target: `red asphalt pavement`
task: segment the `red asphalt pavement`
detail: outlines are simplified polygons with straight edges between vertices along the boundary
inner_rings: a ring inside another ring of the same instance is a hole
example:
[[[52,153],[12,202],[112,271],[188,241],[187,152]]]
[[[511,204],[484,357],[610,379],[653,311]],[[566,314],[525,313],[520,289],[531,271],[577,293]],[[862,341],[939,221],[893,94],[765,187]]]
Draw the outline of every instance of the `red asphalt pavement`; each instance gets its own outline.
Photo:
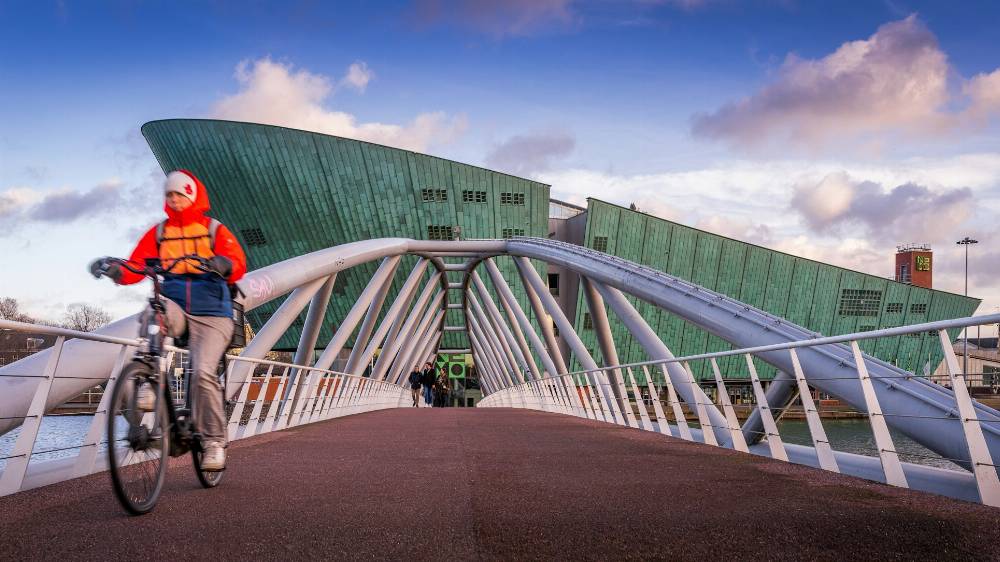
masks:
[[[217,489],[201,489],[187,461],[172,465],[159,507],[150,515],[129,518],[114,501],[106,473],[0,498],[0,560],[57,559],[459,559],[601,559],[812,559],[845,560],[930,559],[1000,559],[1000,510],[596,422],[554,414],[504,409],[398,409],[352,416],[260,436],[232,444],[224,483]]]

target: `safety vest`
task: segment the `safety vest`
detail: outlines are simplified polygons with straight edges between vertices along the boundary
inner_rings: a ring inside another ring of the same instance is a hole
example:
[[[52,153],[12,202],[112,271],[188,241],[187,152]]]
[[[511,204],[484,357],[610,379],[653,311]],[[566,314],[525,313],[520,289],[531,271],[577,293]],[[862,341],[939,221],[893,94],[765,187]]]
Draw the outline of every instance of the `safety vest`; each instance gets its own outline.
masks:
[[[182,226],[169,225],[167,220],[157,225],[156,236],[159,256],[163,264],[167,265],[179,258],[186,255],[197,255],[206,259],[213,257],[216,233],[221,223],[215,219],[211,219],[208,226],[195,222]],[[170,270],[172,274],[204,274],[204,271],[197,268],[198,263],[192,260],[184,260],[176,263]]]

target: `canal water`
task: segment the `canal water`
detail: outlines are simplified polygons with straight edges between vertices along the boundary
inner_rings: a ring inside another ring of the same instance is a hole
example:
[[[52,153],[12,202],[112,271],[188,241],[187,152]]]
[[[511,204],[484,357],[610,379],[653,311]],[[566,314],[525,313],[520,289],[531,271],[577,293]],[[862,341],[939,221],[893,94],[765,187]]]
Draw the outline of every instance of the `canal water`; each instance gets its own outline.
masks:
[[[93,415],[44,416],[34,450],[33,462],[77,455],[92,420]],[[843,451],[877,457],[877,451],[868,421],[864,419],[831,419],[822,421],[832,448],[836,451]],[[892,431],[895,446],[902,460],[913,463],[954,469],[958,466],[943,458],[903,435]],[[780,435],[785,442],[810,446],[812,443],[806,420],[783,420],[778,423]],[[0,469],[6,465],[6,458],[11,452],[20,428],[0,437]],[[102,438],[105,431],[101,428]]]

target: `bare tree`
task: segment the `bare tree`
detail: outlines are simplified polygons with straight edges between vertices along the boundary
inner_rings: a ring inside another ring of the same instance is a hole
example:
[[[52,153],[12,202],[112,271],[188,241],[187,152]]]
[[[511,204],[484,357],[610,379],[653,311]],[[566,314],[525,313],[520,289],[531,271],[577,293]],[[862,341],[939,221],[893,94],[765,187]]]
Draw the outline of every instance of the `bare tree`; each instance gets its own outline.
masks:
[[[110,314],[101,308],[81,303],[77,303],[68,306],[67,311],[64,315],[63,320],[63,327],[74,330],[89,332],[108,324],[111,320]]]
[[[0,319],[15,321],[19,322],[34,323],[35,319],[19,311],[19,302],[14,298],[8,297],[2,297],[0,300]]]

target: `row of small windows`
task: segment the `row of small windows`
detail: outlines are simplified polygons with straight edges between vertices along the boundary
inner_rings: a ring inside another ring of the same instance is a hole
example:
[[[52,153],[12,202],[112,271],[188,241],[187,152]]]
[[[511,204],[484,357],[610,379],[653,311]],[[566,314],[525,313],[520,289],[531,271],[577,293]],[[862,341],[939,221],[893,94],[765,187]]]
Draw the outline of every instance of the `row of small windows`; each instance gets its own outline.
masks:
[[[446,189],[425,188],[421,190],[422,200],[424,202],[448,202],[448,193]]]
[[[474,190],[462,190],[463,199],[463,203],[486,203],[487,195],[486,191]]]
[[[502,192],[500,199],[501,205],[517,205],[521,206],[525,205],[525,195],[522,193]]]
[[[448,225],[428,225],[427,230],[429,240],[453,240],[454,236],[454,230],[452,226]]]
[[[267,240],[263,232],[260,228],[252,228],[248,229],[242,229],[241,232],[243,238],[247,246],[261,246],[266,244]]]
[[[839,314],[843,316],[877,316],[881,309],[882,297],[882,291],[861,289],[842,289],[841,294],[839,308]]]
[[[450,225],[428,225],[427,230],[427,239],[432,240],[455,240],[456,228]],[[502,238],[510,238],[518,236],[525,236],[525,229],[521,228],[502,228]]]
[[[910,305],[910,313],[915,314],[926,314],[928,305],[925,303],[914,303]],[[887,313],[902,313],[904,309],[903,303],[893,302],[895,303],[888,303],[886,310]]]
[[[439,203],[448,201],[448,193],[447,189],[430,188],[421,189],[421,195],[423,203]],[[505,205],[524,206],[526,203],[525,193],[503,192],[500,195],[500,204]],[[462,190],[462,199],[463,203],[487,203],[487,192],[483,190]]]

